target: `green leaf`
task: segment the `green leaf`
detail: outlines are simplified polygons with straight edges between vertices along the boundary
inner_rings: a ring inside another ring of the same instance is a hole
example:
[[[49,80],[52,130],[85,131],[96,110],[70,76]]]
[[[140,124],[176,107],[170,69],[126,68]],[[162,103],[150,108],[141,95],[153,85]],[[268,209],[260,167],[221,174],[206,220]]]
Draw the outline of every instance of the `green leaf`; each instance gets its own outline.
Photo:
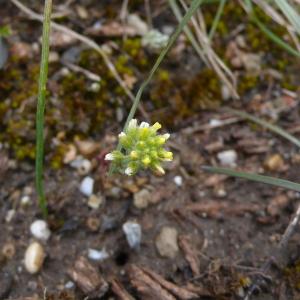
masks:
[[[213,167],[207,166],[203,166],[202,169],[209,172],[215,173],[222,174],[239,178],[241,178],[253,181],[271,185],[288,189],[300,192],[300,184],[296,183],[286,180],[283,179],[260,175],[253,173],[240,172],[225,168]]]

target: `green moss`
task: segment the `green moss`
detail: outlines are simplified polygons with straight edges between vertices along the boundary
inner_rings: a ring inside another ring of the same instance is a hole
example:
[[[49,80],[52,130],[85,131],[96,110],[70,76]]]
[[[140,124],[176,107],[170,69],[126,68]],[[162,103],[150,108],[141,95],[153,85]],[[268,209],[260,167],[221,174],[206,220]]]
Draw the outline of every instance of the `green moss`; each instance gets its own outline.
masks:
[[[167,126],[171,126],[175,122],[193,115],[198,111],[205,109],[210,109],[218,107],[221,103],[220,86],[219,81],[215,74],[212,70],[206,68],[191,78],[183,78],[173,77],[167,70],[161,69],[156,76],[153,86],[150,90],[150,94],[151,102],[155,105],[155,109],[158,109],[156,116],[160,122]],[[163,108],[168,108],[167,110]]]
[[[297,260],[294,264],[284,269],[284,274],[286,278],[290,284],[292,288],[299,290],[300,290],[300,260]]]
[[[259,77],[257,76],[245,74],[244,74],[239,78],[237,90],[240,95],[243,95],[248,92],[252,89],[256,87],[259,83]]]

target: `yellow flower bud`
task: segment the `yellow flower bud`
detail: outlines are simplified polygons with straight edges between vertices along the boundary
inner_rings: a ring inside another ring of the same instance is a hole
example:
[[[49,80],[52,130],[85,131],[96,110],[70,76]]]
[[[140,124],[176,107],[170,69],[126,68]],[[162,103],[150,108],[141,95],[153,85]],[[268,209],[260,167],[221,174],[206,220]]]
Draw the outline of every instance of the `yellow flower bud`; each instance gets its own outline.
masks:
[[[130,156],[132,159],[137,159],[138,157],[138,152],[136,151],[131,151]]]
[[[156,122],[153,126],[152,124],[152,128],[156,131],[158,130],[162,127],[160,123]]]
[[[151,161],[149,157],[150,156],[145,156],[142,161],[142,163],[146,166],[148,166],[149,165]]]

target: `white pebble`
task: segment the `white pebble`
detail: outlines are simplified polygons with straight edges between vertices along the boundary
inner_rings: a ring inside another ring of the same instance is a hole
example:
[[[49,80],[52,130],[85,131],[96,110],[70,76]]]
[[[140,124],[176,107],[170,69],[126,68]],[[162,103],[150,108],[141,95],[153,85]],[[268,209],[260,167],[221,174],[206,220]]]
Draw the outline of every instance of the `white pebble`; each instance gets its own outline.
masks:
[[[124,233],[125,233],[127,241],[129,245],[132,249],[139,249],[141,241],[142,232],[141,227],[138,223],[130,221],[125,222],[122,227]]]
[[[178,176],[180,175],[176,176],[175,175],[174,179],[173,179],[175,184],[180,187],[181,185],[182,187],[183,181],[182,176]]]
[[[69,281],[65,284],[65,288],[67,289],[71,289],[75,287],[75,286],[74,282],[70,281]]]
[[[45,255],[44,249],[43,249],[42,245],[37,242],[32,242],[34,243],[30,244],[25,253],[24,262],[26,270],[30,273],[33,274],[37,273],[41,268],[44,261]]]
[[[51,234],[51,232],[48,227],[48,224],[43,220],[36,220],[31,224],[30,229],[31,234],[36,238],[44,241],[48,240]]]
[[[85,175],[89,173],[91,171],[92,167],[92,162],[87,159],[86,159],[79,155],[70,163],[70,166],[76,169],[80,175]]]
[[[229,166],[233,167],[236,166],[237,156],[237,154],[235,150],[224,150],[226,151],[219,152],[217,155],[218,158],[221,164],[221,165],[225,166]]]
[[[94,249],[88,249],[88,258],[92,260],[98,261],[102,261],[108,258],[109,256],[109,255],[105,249],[101,250],[101,251]]]
[[[88,176],[82,180],[82,181],[80,185],[80,189],[81,193],[85,195],[86,196],[91,196],[93,194],[94,180],[94,179]]]
[[[21,199],[20,202],[21,206],[25,207],[23,206],[28,206],[31,202],[31,200],[29,196],[28,195],[24,195]]]
[[[216,127],[222,125],[223,123],[221,120],[217,119],[212,119],[209,121],[209,125],[212,127]]]

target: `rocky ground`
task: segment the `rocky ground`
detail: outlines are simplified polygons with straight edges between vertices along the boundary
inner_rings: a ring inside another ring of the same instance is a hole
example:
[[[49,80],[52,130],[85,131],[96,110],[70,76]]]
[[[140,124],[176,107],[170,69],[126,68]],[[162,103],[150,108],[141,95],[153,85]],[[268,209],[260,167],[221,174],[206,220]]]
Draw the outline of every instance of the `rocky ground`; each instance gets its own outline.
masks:
[[[203,172],[202,165],[225,166],[300,182],[299,170],[300,158],[297,147],[268,131],[224,111],[223,107],[234,107],[265,118],[297,136],[300,129],[298,87],[299,63],[267,40],[244,16],[234,1],[226,6],[224,20],[218,27],[215,44],[217,51],[237,76],[240,100],[232,100],[227,88],[220,86],[217,76],[202,63],[184,36],[180,37],[143,96],[142,107],[137,116],[139,120],[160,121],[171,136],[167,146],[175,153],[173,162],[165,165],[166,175],[160,177],[144,171],[133,177],[119,175],[107,176],[108,166],[103,157],[114,148],[131,104],[130,100],[99,54],[87,45],[59,31],[53,31],[50,60],[46,122],[45,186],[49,210],[49,217],[44,221],[38,207],[34,184],[34,125],[40,45],[41,25],[7,0],[0,11],[0,23],[10,27],[10,32],[2,41],[8,51],[0,70],[0,102],[1,130],[0,175],[1,179],[0,200],[0,299],[163,299],[243,299],[250,287],[256,287],[252,299],[299,299],[299,232],[293,235],[286,248],[266,271],[261,268],[274,254],[279,241],[297,207],[300,197],[298,193],[264,185]],[[155,28],[167,35],[176,27],[176,21],[165,1],[150,4],[150,15],[143,1],[131,1],[128,14],[139,16],[142,23],[135,28],[122,21],[120,1],[83,1],[54,2],[55,21],[98,43],[111,61],[131,92],[135,93],[158,54],[141,43],[144,29],[148,31],[147,16]],[[209,27],[216,6],[205,6],[204,17]],[[42,12],[42,5],[30,0],[21,2],[35,11]]]

